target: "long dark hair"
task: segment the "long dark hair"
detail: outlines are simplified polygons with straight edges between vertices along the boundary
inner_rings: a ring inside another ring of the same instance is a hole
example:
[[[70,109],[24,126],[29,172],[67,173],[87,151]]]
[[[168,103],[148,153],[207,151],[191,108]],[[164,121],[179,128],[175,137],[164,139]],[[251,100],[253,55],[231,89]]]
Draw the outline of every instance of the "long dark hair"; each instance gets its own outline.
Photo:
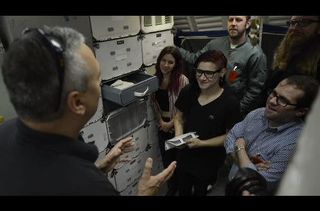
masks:
[[[183,72],[183,60],[181,55],[177,48],[173,46],[167,46],[161,51],[157,59],[157,62],[155,67],[156,69],[156,73],[154,74],[158,77],[159,81],[159,86],[160,86],[163,80],[163,75],[160,69],[160,63],[162,58],[167,54],[169,54],[173,56],[175,60],[175,66],[174,66],[170,76],[170,81],[168,87],[168,91],[177,94],[179,90],[179,82],[180,76]]]

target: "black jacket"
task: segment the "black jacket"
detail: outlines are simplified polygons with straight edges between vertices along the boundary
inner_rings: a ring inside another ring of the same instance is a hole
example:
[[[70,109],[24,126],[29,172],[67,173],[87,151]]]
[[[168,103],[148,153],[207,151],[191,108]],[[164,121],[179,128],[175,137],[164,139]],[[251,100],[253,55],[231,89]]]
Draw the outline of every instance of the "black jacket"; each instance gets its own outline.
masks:
[[[13,119],[0,126],[0,195],[118,195],[118,194],[107,179],[103,172],[96,168],[94,163],[98,156],[97,148],[93,145],[86,144],[81,141],[72,139],[64,136],[39,132],[29,128],[18,119]]]

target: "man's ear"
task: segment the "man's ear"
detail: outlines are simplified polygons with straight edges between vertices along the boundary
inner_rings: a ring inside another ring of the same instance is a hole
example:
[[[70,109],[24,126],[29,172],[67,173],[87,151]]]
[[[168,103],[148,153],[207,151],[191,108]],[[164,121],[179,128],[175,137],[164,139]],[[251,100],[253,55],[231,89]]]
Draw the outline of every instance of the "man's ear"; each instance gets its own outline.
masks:
[[[73,91],[69,93],[67,97],[67,105],[69,109],[71,112],[76,114],[81,115],[85,114],[86,110],[86,106],[84,105],[82,100],[81,93],[77,91]]]
[[[250,18],[248,21],[247,19],[246,26],[247,31],[250,27],[252,22],[252,21]]]
[[[309,108],[301,108],[297,109],[296,113],[296,117],[301,118],[305,116],[309,110]]]

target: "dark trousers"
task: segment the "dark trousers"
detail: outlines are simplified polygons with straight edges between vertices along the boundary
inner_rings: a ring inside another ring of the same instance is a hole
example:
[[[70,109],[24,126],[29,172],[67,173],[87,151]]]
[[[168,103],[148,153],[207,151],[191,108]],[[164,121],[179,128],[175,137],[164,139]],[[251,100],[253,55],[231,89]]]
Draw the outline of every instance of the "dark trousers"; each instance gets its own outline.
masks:
[[[207,181],[202,181],[197,178],[194,176],[180,169],[178,171],[179,180],[178,181],[178,191],[180,196],[206,196],[207,192],[207,187],[209,184],[209,182]],[[193,192],[192,190],[193,188]]]
[[[162,131],[158,131],[159,145],[163,163],[164,168],[166,168],[172,161],[176,161],[177,159],[177,149],[171,149],[167,151],[165,151],[165,141],[174,137],[174,133],[166,133]],[[177,190],[178,186],[177,180],[177,176],[176,171],[168,181],[168,186],[169,192],[168,190],[168,195],[174,194]]]

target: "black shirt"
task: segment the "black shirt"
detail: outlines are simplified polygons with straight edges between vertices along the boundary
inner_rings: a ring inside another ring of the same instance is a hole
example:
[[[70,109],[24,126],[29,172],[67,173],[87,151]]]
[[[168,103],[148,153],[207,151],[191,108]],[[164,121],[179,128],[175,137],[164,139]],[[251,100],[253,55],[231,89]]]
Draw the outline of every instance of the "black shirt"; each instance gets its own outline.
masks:
[[[66,136],[45,133],[33,130],[27,127],[23,122],[18,119],[14,119],[4,123],[0,128],[0,166],[1,170],[0,177],[0,195],[118,195],[118,194],[102,172],[96,167],[94,163],[98,156],[98,151],[95,145],[90,145],[78,140],[74,140]]]
[[[199,104],[197,96],[191,90],[190,86],[188,84],[180,93],[175,105],[183,114],[185,118],[184,133],[195,132],[199,135],[199,140],[205,140],[225,134],[227,129],[231,129],[235,123],[237,123],[240,119],[240,104],[238,99],[228,90],[224,90],[222,94],[215,100],[203,106]],[[178,166],[191,174],[204,180],[208,180],[216,174],[218,169],[223,163],[225,159],[225,150],[223,145],[218,147],[213,147],[197,148],[191,149],[186,147],[180,151],[180,157],[178,161],[179,165]]]

